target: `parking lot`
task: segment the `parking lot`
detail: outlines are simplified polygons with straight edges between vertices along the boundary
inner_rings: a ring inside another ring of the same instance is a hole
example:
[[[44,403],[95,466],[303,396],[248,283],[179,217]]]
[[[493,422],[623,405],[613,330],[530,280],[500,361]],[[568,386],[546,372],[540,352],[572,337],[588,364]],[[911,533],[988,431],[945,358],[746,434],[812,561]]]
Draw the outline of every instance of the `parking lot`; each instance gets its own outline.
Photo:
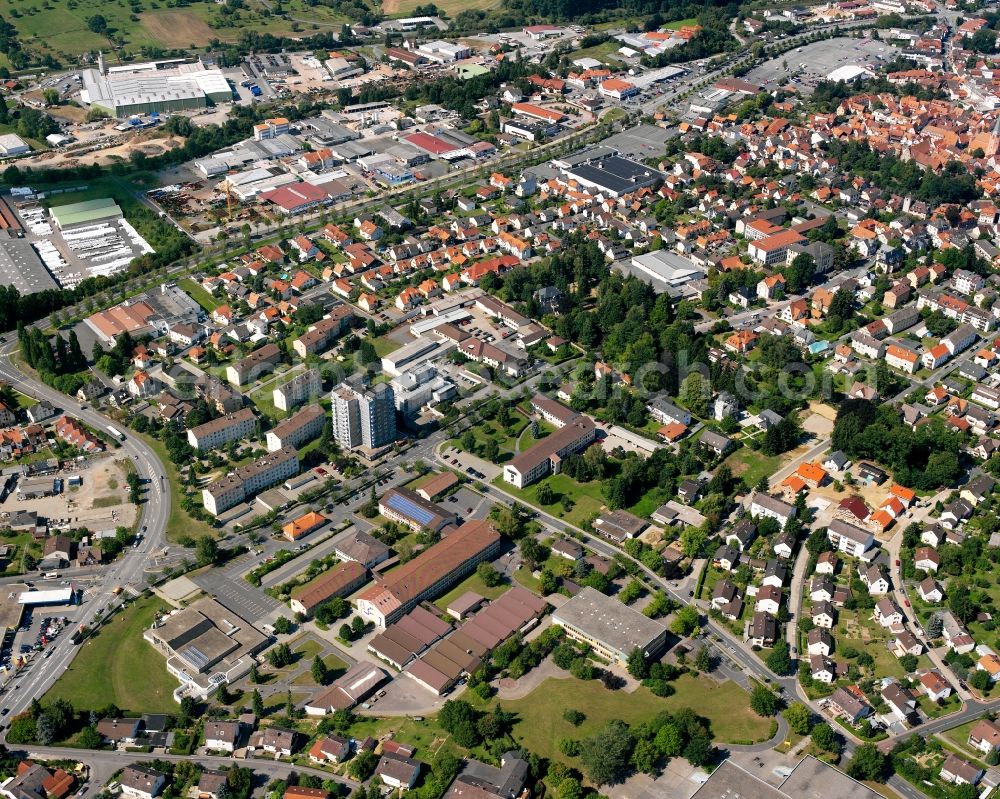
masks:
[[[898,49],[879,41],[842,37],[809,44],[788,52],[757,67],[745,76],[746,80],[761,85],[768,91],[791,81],[802,94],[810,94],[817,83],[835,70],[845,66],[854,65],[861,67],[868,65],[877,66],[880,62],[892,60],[898,53]]]
[[[499,466],[492,464],[485,460],[469,453],[457,450],[451,447],[445,447],[442,452],[442,456],[447,465],[465,473],[468,477],[486,482],[490,482],[501,474],[502,470]]]
[[[6,638],[0,657],[0,671],[4,676],[20,663],[22,666],[32,659],[46,659],[50,654],[53,643],[61,637],[70,635],[73,629],[73,620],[78,609],[76,606],[54,606],[48,607],[26,608],[22,617],[21,626],[15,630],[14,635]]]
[[[214,569],[191,578],[193,581],[230,610],[253,624],[270,615],[283,606],[278,601],[248,583],[239,576],[231,576],[220,569]]]
[[[461,487],[455,493],[438,503],[449,510],[456,513],[465,520],[485,518],[488,514],[491,504],[486,498],[466,487]]]

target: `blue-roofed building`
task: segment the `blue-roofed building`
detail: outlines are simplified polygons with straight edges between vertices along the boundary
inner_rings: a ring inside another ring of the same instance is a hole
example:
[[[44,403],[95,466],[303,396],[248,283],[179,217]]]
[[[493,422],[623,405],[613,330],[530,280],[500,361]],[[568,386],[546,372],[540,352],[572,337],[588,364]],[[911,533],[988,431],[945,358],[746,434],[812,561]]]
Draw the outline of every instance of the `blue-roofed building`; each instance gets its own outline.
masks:
[[[406,488],[394,488],[386,492],[379,501],[379,511],[382,516],[405,525],[416,531],[424,529],[438,531],[447,525],[457,523],[457,516],[447,511],[441,506],[424,499],[416,493]]]

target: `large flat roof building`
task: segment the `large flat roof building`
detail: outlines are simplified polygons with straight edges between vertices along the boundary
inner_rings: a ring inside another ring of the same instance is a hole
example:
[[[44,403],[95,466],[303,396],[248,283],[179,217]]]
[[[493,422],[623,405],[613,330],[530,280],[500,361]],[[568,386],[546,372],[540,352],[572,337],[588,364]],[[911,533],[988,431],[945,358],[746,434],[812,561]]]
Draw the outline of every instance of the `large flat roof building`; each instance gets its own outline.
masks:
[[[725,760],[700,787],[695,793],[693,799],[733,799],[740,797],[759,799],[828,799],[833,796],[842,799],[878,799],[879,794],[830,765],[823,762],[810,755],[801,760],[776,788],[729,760]]]
[[[667,629],[662,624],[625,605],[615,598],[609,597],[590,587],[584,587],[578,594],[555,611],[552,618],[554,623],[563,627],[571,639],[584,642],[591,646],[598,655],[620,665],[625,663],[633,650],[638,648],[650,657],[657,657],[666,646]]]
[[[122,217],[122,211],[114,200],[109,198],[101,198],[50,207],[50,215],[60,230],[67,230],[82,226],[91,225],[104,221]]]
[[[167,112],[206,107],[211,104],[233,100],[232,88],[220,69],[207,68],[200,62],[179,63],[175,61],[160,61],[117,67],[104,71],[102,61],[97,68],[83,69],[80,74],[82,85],[80,97],[85,104],[102,109],[119,118],[154,112]]]
[[[22,239],[10,239],[0,238],[0,283],[16,288],[22,296],[41,291],[58,289],[59,285],[45,266],[32,244]]]
[[[617,155],[606,155],[590,161],[578,164],[565,170],[566,175],[577,180],[580,185],[593,189],[613,198],[630,193],[642,188],[653,186],[664,179],[664,174],[653,168]]]
[[[175,692],[177,702],[185,696],[206,699],[221,685],[232,683],[248,672],[253,660],[252,656],[266,646],[268,638],[249,623],[213,599],[205,598],[183,609],[171,613],[162,623],[145,631],[143,637],[167,657],[167,668],[182,684]]]
[[[667,250],[660,250],[633,257],[631,261],[632,267],[641,273],[638,277],[651,277],[656,281],[666,285],[668,289],[679,289],[689,282],[705,277],[705,271],[700,268],[689,259],[675,252]]]

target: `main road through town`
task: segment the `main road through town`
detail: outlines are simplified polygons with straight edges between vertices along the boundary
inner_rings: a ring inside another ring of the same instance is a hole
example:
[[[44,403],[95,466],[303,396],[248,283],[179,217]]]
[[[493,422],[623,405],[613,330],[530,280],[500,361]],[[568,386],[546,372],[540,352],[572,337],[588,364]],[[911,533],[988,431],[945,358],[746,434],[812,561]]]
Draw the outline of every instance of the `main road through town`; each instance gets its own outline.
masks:
[[[143,537],[138,546],[126,549],[121,558],[105,569],[102,581],[88,592],[88,598],[74,622],[75,626],[92,623],[96,614],[106,606],[116,586],[141,588],[144,581],[144,569],[152,554],[163,548],[170,511],[171,496],[163,465],[152,449],[139,439],[127,434],[115,455],[131,458],[143,484],[143,502],[140,507]],[[40,698],[68,668],[78,648],[71,643],[69,634],[57,638],[45,657],[37,658],[9,683],[0,700],[0,705],[11,715],[21,712],[36,698]],[[0,380],[7,382],[20,393],[50,404],[59,411],[77,419],[97,430],[107,431],[110,419],[24,373],[11,357],[18,347],[16,339],[0,346]]]

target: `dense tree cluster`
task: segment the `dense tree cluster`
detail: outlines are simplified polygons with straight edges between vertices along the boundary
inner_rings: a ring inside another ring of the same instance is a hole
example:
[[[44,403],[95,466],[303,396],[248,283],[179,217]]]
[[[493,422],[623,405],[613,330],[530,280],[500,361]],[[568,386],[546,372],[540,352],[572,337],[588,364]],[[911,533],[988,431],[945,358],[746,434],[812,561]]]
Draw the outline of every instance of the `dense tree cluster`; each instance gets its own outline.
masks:
[[[75,712],[73,706],[68,701],[60,699],[43,706],[36,699],[32,702],[28,710],[14,718],[6,735],[7,742],[15,744],[36,743],[46,746],[65,739],[72,733],[75,720]]]
[[[687,707],[674,713],[662,712],[647,723],[630,726],[623,721],[614,719],[606,723],[597,733],[576,743],[576,749],[587,776],[592,783],[599,785],[619,782],[633,770],[654,774],[658,773],[665,761],[674,757],[683,757],[695,766],[704,766],[712,758],[713,750],[708,722]]]
[[[77,373],[86,368],[86,361],[75,332],[70,330],[68,340],[57,334],[54,338],[54,342],[37,328],[26,328],[22,322],[18,324],[18,337],[22,355],[27,364],[37,370],[43,381],[64,393],[74,394],[84,381]]]
[[[836,157],[846,171],[864,178],[886,191],[923,200],[933,205],[941,203],[963,203],[979,198],[980,192],[976,185],[976,179],[966,166],[957,162],[950,162],[941,171],[923,170],[915,161],[904,161],[891,154],[874,152],[866,142],[860,140],[842,141],[833,138],[826,146],[829,155]]]
[[[12,68],[20,70],[28,66],[32,57],[30,53],[23,49],[18,37],[16,27],[0,15],[0,52],[6,56]]]
[[[514,719],[513,715],[504,711],[498,706],[489,712],[481,712],[464,700],[447,700],[439,712],[438,721],[441,727],[452,736],[456,743],[467,748],[475,746],[485,740],[491,740],[505,737],[511,730]]]
[[[839,407],[832,437],[832,449],[840,449],[854,458],[873,459],[890,467],[897,481],[918,490],[928,490],[952,484],[961,472],[959,456],[962,442],[960,436],[947,430],[941,421],[936,419],[912,429],[903,423],[897,410],[889,405],[879,406],[869,400],[847,399]]]

